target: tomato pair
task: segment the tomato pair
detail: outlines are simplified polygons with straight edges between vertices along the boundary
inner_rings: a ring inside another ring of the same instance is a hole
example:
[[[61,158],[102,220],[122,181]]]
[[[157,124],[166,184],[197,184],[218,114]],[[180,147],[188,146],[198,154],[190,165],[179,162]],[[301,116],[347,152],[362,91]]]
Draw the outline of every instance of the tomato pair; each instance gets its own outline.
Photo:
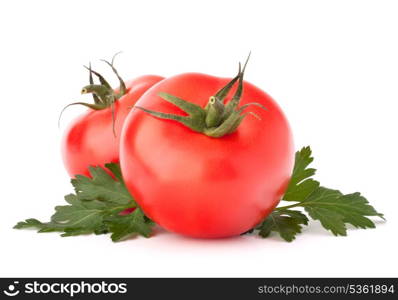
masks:
[[[124,95],[114,101],[112,106],[99,110],[91,109],[74,121],[67,130],[63,144],[63,154],[65,165],[70,175],[87,174],[88,165],[102,165],[109,162],[120,162],[124,179],[127,187],[147,216],[165,229],[190,236],[211,238],[226,237],[241,234],[256,225],[276,207],[289,181],[293,162],[293,143],[290,127],[281,109],[273,99],[259,88],[243,80],[244,68],[239,70],[238,75],[231,79],[220,78],[198,73],[186,73],[164,79],[158,76],[143,76],[129,82]],[[135,108],[128,108],[135,104]]]

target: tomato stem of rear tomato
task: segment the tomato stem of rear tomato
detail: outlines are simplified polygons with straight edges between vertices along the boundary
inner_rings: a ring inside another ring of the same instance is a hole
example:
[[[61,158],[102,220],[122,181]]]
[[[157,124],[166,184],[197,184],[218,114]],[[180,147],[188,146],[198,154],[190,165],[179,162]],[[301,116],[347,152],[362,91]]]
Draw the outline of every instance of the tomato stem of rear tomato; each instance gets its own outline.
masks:
[[[82,102],[75,102],[68,105],[63,108],[59,116],[58,121],[58,127],[60,127],[60,123],[61,117],[65,109],[73,105],[82,105],[90,109],[97,110],[101,110],[109,108],[111,109],[112,117],[112,128],[114,136],[116,137],[115,126],[114,103],[121,97],[126,94],[126,87],[125,83],[114,66],[114,60],[117,54],[121,52],[117,52],[112,58],[111,62],[105,60],[101,60],[111,67],[114,73],[119,81],[119,91],[116,93],[102,75],[91,68],[91,62],[88,67],[84,66],[89,72],[89,85],[84,86],[81,91],[81,94],[92,94],[94,102],[94,104]],[[94,84],[93,74],[97,77],[101,84]]]

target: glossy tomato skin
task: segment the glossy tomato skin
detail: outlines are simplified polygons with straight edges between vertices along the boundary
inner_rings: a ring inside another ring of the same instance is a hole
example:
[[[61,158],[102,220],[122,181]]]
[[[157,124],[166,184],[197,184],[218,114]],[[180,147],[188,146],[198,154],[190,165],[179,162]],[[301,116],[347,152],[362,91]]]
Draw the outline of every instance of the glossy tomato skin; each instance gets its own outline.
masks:
[[[273,99],[260,89],[245,81],[241,105],[251,102],[258,102],[267,107],[267,111],[254,106],[247,109],[260,116],[261,120],[248,116],[234,133],[218,138],[212,138],[196,132],[174,121],[155,118],[138,109],[130,112],[125,122],[121,139],[120,158],[123,175],[128,188],[147,216],[167,230],[193,237],[210,238],[228,237],[241,234],[256,225],[274,209],[284,192],[290,177],[294,157],[292,136],[290,127],[282,111]],[[165,92],[195,103],[204,107],[209,97],[230,80],[197,73],[187,73],[168,78],[153,87],[137,102],[137,106],[157,111],[185,115],[178,108],[160,98],[157,93]],[[232,97],[232,90],[226,101]]]
[[[112,162],[119,163],[119,146],[122,126],[127,115],[138,99],[153,85],[164,79],[163,77],[152,75],[146,75],[137,78],[126,83],[127,89],[127,93],[115,102],[115,136],[112,130],[112,116],[110,108],[97,111],[90,109],[75,119],[69,126],[65,132],[62,142],[62,154],[65,167],[70,176],[73,177],[78,174],[89,175],[88,166],[104,166],[104,164]]]

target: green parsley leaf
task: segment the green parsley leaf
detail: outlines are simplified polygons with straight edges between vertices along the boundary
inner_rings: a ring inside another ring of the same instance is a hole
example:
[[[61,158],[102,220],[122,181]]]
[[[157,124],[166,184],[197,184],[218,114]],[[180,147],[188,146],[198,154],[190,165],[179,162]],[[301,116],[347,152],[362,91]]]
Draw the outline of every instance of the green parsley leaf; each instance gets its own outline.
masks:
[[[97,200],[101,201],[112,202],[123,205],[128,204],[134,201],[127,189],[122,179],[119,164],[107,164],[106,166],[109,171],[111,171],[117,180],[114,180],[111,175],[106,172],[103,168],[97,167],[89,167],[91,178],[81,175],[75,175],[76,178],[71,180],[71,182],[75,189],[76,195],[83,200]]]
[[[124,185],[124,180],[122,176],[120,165],[115,163],[107,163],[109,164],[105,164],[105,167],[111,171],[111,172],[115,177],[118,181]]]
[[[336,190],[328,189],[323,187],[319,187],[310,195],[305,200],[300,203],[300,206],[303,206],[313,220],[319,220],[324,228],[331,231],[335,235],[346,235],[346,222],[358,228],[374,228],[375,226],[371,220],[364,216],[376,216],[383,217],[383,215],[377,212],[360,193],[356,193],[344,195],[340,192]]]
[[[313,157],[310,156],[312,152],[309,146],[302,148],[302,151],[297,151],[295,157],[295,163],[292,175],[287,189],[283,198],[283,200],[288,201],[302,201],[306,199],[313,191],[319,187],[319,182],[316,181],[310,178],[315,174],[316,170],[312,168],[307,168],[309,164],[313,161]]]
[[[375,225],[372,220],[366,217],[373,216],[377,216],[384,219],[383,215],[377,212],[360,193],[344,194],[337,190],[327,188],[320,186],[319,182],[311,178],[315,174],[316,170],[308,167],[313,160],[312,153],[310,147],[305,147],[296,153],[295,158],[295,163],[291,179],[282,200],[297,202],[294,204],[276,208],[273,213],[264,220],[259,226],[255,228],[260,236],[265,237],[269,236],[270,232],[274,231],[279,233],[281,237],[287,241],[292,241],[297,234],[301,232],[302,225],[308,225],[308,220],[305,215],[298,211],[292,211],[291,208],[300,207],[304,209],[312,219],[320,221],[322,226],[336,236],[340,235],[343,236],[347,235],[347,223],[359,228],[374,228]]]
[[[23,229],[34,228],[38,229],[39,232],[61,231],[62,231],[62,229],[54,228],[56,227],[52,225],[48,225],[48,223],[43,223],[36,219],[32,218],[31,219],[27,219],[24,221],[19,222],[13,227],[16,229]],[[47,231],[45,230],[48,229]],[[51,227],[51,231],[50,229]]]
[[[147,237],[151,235],[153,223],[144,215],[142,211],[137,205],[125,186],[121,176],[120,167],[116,164],[107,164],[106,166],[114,177],[113,177],[100,167],[90,167],[91,178],[80,175],[76,176],[76,179],[72,179],[72,184],[75,188],[76,194],[70,194],[65,196],[65,201],[69,205],[57,206],[50,222],[41,222],[35,219],[28,219],[23,222],[19,222],[14,228],[19,229],[34,228],[41,232],[62,232],[61,236],[65,237],[86,234],[102,234],[112,232],[112,240],[116,241],[127,238],[129,236],[138,234]],[[135,208],[132,214],[122,216],[119,213],[129,208]]]
[[[265,238],[269,236],[272,231],[277,232],[285,240],[289,242],[293,241],[298,233],[301,233],[302,227],[301,225],[308,225],[308,217],[299,211],[293,210],[278,210],[280,211],[275,211],[270,214],[257,229],[259,230],[259,235]]]

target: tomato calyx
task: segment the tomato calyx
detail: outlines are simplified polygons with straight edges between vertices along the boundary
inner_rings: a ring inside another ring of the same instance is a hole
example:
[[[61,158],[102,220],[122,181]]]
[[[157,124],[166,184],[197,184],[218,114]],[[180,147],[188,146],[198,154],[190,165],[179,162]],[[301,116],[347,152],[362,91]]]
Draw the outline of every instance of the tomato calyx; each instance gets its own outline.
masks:
[[[94,103],[79,102],[75,102],[68,105],[63,108],[60,114],[58,122],[59,127],[61,117],[64,111],[69,107],[75,105],[82,105],[88,108],[95,110],[101,110],[106,109],[110,107],[112,111],[112,127],[114,135],[116,136],[114,125],[115,121],[114,108],[114,103],[124,95],[125,95],[127,89],[124,81],[119,74],[117,70],[114,66],[114,58],[121,52],[117,52],[112,58],[111,62],[103,59],[100,61],[102,61],[109,65],[119,81],[119,88],[116,93],[111,86],[101,74],[95,71],[91,67],[91,63],[89,63],[89,66],[84,66],[89,72],[89,85],[84,86],[81,90],[81,94],[92,94],[93,99]],[[98,78],[100,84],[95,84],[94,81],[93,74]]]
[[[238,74],[229,82],[212,96],[210,96],[208,102],[204,108],[200,106],[170,94],[162,92],[158,94],[162,99],[175,105],[188,114],[188,116],[184,116],[159,112],[151,110],[138,106],[134,106],[154,117],[176,121],[184,125],[192,130],[214,138],[219,138],[236,131],[239,126],[246,116],[251,115],[259,119],[261,118],[252,112],[243,112],[248,107],[254,105],[266,110],[262,104],[255,102],[248,103],[240,107],[239,105],[243,92],[243,79],[246,66],[250,56],[250,53],[242,70],[240,63]],[[238,86],[231,100],[225,104],[224,100],[236,82],[238,80]]]

